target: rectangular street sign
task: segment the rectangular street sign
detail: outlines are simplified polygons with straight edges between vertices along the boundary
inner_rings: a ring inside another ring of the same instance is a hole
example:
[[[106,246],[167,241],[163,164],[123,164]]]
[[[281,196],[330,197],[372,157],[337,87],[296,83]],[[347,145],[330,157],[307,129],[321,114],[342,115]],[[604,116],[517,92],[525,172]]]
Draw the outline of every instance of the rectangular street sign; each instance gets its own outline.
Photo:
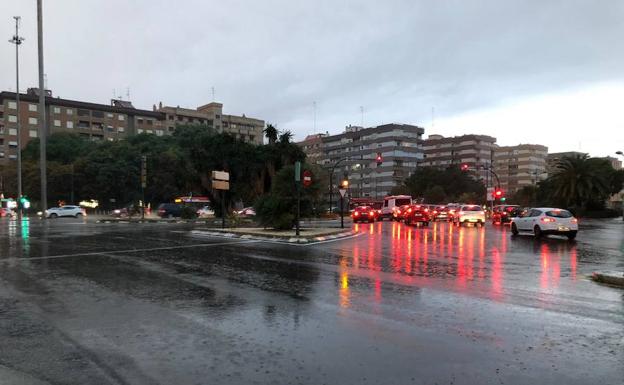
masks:
[[[295,182],[299,182],[301,179],[301,162],[297,161],[296,163],[295,161],[295,172],[294,179],[295,177]]]
[[[212,179],[214,180],[229,181],[229,174],[228,172],[220,171],[212,171]]]
[[[229,182],[227,181],[217,180],[213,180],[212,183],[212,187],[213,189],[222,190],[229,190]]]
[[[493,201],[494,199],[493,195],[495,190],[494,187],[488,187],[487,189],[486,196],[486,200],[489,201]]]

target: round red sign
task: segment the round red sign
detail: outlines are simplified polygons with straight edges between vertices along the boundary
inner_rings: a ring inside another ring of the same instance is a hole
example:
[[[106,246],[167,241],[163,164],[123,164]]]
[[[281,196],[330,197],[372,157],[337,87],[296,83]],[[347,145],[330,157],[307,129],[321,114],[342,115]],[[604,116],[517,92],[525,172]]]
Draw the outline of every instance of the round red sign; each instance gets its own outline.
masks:
[[[305,187],[309,187],[312,183],[312,172],[309,170],[304,170],[303,173],[303,184]]]

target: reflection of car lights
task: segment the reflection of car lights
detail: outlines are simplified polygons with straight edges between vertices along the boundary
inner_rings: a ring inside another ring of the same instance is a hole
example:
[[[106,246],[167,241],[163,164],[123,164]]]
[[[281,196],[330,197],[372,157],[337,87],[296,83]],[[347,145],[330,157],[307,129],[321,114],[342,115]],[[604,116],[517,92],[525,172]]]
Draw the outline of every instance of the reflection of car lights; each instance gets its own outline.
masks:
[[[576,218],[572,218],[571,222],[572,220],[572,224],[573,223],[577,224],[578,223],[578,219]]]
[[[541,219],[542,222],[547,223],[551,223],[555,222],[555,219],[546,217],[545,217]]]

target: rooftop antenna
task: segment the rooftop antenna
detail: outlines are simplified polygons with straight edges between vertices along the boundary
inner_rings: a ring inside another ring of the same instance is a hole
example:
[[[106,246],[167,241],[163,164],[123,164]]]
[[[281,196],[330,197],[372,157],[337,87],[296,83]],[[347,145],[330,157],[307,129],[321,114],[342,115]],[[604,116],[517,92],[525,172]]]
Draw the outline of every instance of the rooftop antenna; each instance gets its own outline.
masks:
[[[215,90],[214,86],[211,87],[212,97],[212,101],[215,102]]]
[[[362,106],[360,106],[361,118],[361,127],[364,128],[364,107]]]
[[[431,125],[432,131],[435,125],[435,107],[432,107],[431,110]]]
[[[315,135],[317,131],[316,122],[316,101],[313,101],[313,115],[314,129],[314,133]]]
[[[126,92],[127,99],[129,102],[130,98],[130,89],[131,88],[127,87]]]

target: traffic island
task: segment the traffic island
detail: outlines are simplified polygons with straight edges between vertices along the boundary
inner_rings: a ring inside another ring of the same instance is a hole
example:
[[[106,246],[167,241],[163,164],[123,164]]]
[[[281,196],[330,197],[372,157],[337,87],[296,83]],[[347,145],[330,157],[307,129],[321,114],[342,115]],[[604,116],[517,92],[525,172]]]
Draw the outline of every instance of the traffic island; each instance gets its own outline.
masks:
[[[592,279],[597,282],[606,284],[617,287],[624,288],[624,272],[606,271],[601,272],[594,272],[592,275]]]
[[[297,236],[295,230],[289,230],[283,231],[270,229],[256,228],[228,228],[224,229],[194,230],[191,233],[198,236],[219,236],[223,237],[247,239],[303,244],[320,242],[342,238],[349,237],[357,234],[357,232],[350,229],[324,228],[304,228],[300,229],[300,235]]]

